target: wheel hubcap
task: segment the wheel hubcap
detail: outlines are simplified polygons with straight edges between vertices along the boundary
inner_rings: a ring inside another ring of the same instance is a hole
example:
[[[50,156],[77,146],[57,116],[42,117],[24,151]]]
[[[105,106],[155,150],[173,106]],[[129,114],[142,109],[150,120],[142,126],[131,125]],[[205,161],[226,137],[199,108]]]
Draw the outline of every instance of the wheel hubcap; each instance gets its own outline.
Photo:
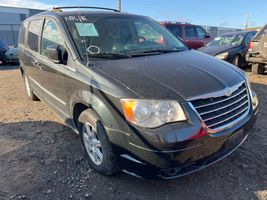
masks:
[[[83,127],[83,140],[85,148],[91,160],[92,160],[94,164],[99,165],[103,162],[103,158],[102,147],[100,141],[97,137],[96,133],[93,129],[91,125],[87,123]]]
[[[29,82],[27,77],[25,75],[25,81],[26,91],[28,95],[29,97],[30,95],[30,89],[31,91],[30,87]]]

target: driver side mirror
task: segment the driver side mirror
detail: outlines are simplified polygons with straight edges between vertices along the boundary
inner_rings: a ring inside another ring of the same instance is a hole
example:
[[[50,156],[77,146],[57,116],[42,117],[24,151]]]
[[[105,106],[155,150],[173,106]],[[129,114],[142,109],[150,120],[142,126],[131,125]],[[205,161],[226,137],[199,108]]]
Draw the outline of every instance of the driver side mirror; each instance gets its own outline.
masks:
[[[60,46],[61,45],[49,45],[46,49],[48,59],[55,63],[62,63],[63,60],[62,55],[62,50]]]

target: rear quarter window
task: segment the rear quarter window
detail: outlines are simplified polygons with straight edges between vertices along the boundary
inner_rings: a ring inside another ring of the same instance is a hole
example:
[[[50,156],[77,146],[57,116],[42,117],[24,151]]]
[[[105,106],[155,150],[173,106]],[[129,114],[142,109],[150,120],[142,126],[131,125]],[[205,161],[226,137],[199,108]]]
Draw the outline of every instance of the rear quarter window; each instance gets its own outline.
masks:
[[[31,50],[38,52],[38,46],[41,32],[42,28],[43,20],[41,19],[36,20],[30,21],[28,30],[27,45]]]
[[[25,23],[22,23],[21,28],[19,33],[18,44],[23,45],[24,45],[25,39],[25,35],[27,24],[27,22],[23,22]]]

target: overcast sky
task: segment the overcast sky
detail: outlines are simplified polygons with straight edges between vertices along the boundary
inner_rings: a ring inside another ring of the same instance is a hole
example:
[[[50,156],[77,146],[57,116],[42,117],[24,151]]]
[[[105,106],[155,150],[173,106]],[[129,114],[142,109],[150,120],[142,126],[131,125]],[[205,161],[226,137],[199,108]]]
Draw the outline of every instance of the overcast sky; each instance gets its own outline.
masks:
[[[149,16],[157,20],[164,21],[184,21],[204,25],[223,26],[237,28],[243,28],[245,23],[246,15],[250,15],[249,22],[249,26],[261,26],[267,22],[267,0],[222,0],[218,1],[210,0],[137,0],[122,0],[122,10],[126,12],[141,14]],[[71,5],[111,7],[116,8],[116,0],[39,0],[0,0],[0,5],[7,6],[24,7],[28,7],[40,9],[51,9],[53,6],[58,5],[64,6]]]

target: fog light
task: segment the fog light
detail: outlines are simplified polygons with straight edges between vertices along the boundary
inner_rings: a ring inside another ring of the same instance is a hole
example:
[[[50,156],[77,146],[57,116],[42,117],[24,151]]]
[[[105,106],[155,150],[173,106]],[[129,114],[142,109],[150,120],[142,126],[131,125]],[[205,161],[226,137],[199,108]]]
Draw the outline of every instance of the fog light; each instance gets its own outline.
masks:
[[[208,135],[208,134],[204,129],[200,129],[202,130],[199,130],[196,134],[189,138],[191,139],[195,139]]]

